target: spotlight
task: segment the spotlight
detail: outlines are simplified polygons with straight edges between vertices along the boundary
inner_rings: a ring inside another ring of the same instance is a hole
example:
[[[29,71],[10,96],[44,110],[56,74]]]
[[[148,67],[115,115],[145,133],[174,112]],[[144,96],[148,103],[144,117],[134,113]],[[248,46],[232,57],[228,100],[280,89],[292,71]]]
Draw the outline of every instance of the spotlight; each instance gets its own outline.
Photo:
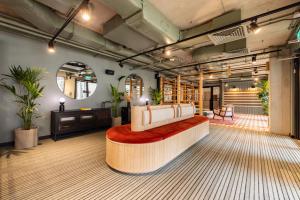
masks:
[[[252,58],[252,64],[256,64],[257,63],[256,60],[256,56],[255,54]]]
[[[119,62],[119,65],[122,69],[124,66],[122,62]]]
[[[254,73],[257,74],[258,72],[258,70],[256,66],[254,69]]]
[[[81,16],[84,21],[89,21],[91,17],[90,14],[89,5],[88,4],[88,0],[87,3],[84,5],[83,6],[81,10]]]
[[[48,52],[51,53],[55,53],[54,42],[53,41],[49,41],[48,46]]]
[[[175,60],[174,56],[173,58],[168,59],[172,62],[176,61]]]
[[[225,87],[228,87],[228,83],[225,83]]]
[[[257,78],[259,77],[255,77],[254,80],[256,82],[258,82],[259,79]]]
[[[251,22],[249,28],[248,26],[248,31],[251,32],[253,32],[255,34],[259,33],[261,30],[261,29],[257,24],[257,19],[256,19]]]
[[[171,50],[165,50],[165,52],[164,52],[166,56],[170,56],[171,54]]]
[[[212,73],[211,75],[210,73],[209,78],[212,79],[213,77]]]
[[[199,64],[195,66],[195,70],[198,72],[202,71],[201,70],[201,68]]]

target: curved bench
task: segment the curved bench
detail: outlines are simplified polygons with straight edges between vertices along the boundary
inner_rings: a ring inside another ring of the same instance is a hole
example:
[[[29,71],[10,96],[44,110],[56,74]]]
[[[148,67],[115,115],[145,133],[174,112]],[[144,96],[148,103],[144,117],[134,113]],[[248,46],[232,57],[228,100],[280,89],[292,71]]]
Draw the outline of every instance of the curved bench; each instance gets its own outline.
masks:
[[[165,165],[209,133],[209,122],[207,117],[199,116],[194,116],[194,117],[162,126],[144,131],[136,132],[131,131],[130,124],[111,128],[106,133],[106,161],[109,166],[119,171],[127,173],[146,173],[154,171]]]

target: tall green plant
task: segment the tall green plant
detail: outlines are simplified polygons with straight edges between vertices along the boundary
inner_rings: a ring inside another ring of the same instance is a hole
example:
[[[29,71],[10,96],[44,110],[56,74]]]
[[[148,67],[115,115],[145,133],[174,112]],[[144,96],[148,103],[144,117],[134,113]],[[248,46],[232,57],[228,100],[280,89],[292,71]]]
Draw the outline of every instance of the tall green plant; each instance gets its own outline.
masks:
[[[261,101],[263,108],[264,114],[268,115],[269,109],[269,84],[268,80],[261,80],[259,84],[258,85],[259,91],[257,95],[258,95],[258,97]]]
[[[162,99],[162,94],[158,89],[154,89],[150,87],[150,95],[152,100],[155,105],[161,104],[160,103]]]
[[[21,66],[10,66],[10,74],[2,74],[3,77],[0,82],[0,86],[8,91],[15,96],[15,102],[20,106],[19,112],[16,114],[22,119],[22,129],[28,130],[32,128],[32,123],[33,119],[39,117],[37,108],[39,104],[35,101],[42,96],[42,94],[44,87],[40,85],[40,81],[42,77],[43,70],[36,68],[31,68],[27,67],[23,69]]]
[[[110,85],[111,89],[112,101],[112,114],[114,118],[115,116],[115,118],[119,116],[119,109],[120,103],[121,103],[123,99],[122,99],[124,96],[124,92],[119,92],[119,87],[120,81],[126,76],[122,76],[118,79],[118,83],[117,87],[116,87],[111,84]]]

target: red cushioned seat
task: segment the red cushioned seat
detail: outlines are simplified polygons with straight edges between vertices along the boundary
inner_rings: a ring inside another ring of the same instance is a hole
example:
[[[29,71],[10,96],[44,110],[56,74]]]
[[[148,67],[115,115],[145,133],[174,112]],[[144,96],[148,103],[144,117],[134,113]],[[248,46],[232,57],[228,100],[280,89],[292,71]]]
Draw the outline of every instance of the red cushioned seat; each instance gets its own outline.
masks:
[[[163,139],[163,138],[161,135],[153,133],[150,133],[146,131],[136,132],[131,131],[130,124],[126,124],[128,125],[124,125],[111,128],[106,132],[107,137],[111,140],[116,142],[127,143],[134,143],[138,144],[143,143],[149,143],[159,141]]]
[[[167,138],[193,127],[206,121],[208,121],[208,118],[203,116],[193,116],[195,117],[191,118],[173,123],[162,126],[155,128],[139,132],[135,132],[131,131],[130,124],[114,127],[109,129],[106,133],[108,138],[113,141],[117,142],[126,143],[138,144],[145,143],[149,143],[159,141]]]

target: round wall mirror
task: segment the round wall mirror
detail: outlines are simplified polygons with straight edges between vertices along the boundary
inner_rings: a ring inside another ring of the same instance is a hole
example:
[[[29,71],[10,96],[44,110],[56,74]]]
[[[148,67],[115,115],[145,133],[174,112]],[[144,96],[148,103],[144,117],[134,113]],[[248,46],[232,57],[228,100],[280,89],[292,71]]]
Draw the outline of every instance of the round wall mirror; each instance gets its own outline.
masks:
[[[128,76],[125,81],[125,88],[126,96],[128,101],[138,101],[143,94],[144,88],[144,86],[143,81],[141,77],[135,74],[132,74]]]
[[[71,61],[64,64],[60,67],[57,73],[57,84],[59,88],[64,94],[66,96],[70,98],[79,100],[84,99],[90,96],[95,92],[97,85],[97,78],[94,72],[91,68],[91,67],[83,63],[75,61]]]

